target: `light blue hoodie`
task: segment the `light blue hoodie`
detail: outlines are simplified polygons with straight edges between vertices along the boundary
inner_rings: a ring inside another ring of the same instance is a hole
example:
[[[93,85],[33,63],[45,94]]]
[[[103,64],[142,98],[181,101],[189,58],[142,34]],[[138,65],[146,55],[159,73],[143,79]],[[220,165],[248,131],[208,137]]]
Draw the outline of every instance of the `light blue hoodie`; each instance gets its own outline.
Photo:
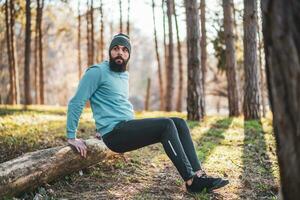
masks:
[[[129,78],[129,74],[127,71],[123,72],[115,72],[110,70],[108,60],[92,66],[87,69],[81,80],[74,96],[69,102],[67,116],[67,138],[76,138],[76,133],[80,116],[88,99],[90,103],[93,114],[93,118],[95,119],[96,127],[102,136],[111,131],[118,122],[125,120],[129,120],[134,118],[134,114],[133,107],[129,100],[129,86],[128,82]]]

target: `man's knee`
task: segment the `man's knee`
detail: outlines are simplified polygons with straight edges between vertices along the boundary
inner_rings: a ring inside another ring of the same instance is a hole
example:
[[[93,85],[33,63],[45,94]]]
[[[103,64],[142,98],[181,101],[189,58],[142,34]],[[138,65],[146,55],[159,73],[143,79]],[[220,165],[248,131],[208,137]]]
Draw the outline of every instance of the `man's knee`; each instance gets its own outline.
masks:
[[[174,122],[171,118],[163,117],[164,118],[160,118],[162,119],[160,120],[163,125],[164,125],[166,129],[170,129],[175,128],[176,130],[176,126]]]
[[[183,119],[178,117],[173,117],[169,118],[176,124],[174,125],[185,125],[186,123],[187,122]]]

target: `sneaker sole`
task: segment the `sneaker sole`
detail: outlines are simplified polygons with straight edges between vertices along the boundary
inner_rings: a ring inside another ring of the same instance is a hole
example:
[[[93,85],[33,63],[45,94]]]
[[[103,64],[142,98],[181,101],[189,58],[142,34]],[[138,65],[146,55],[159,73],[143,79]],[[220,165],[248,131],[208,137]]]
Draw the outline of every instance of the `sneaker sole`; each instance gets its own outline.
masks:
[[[213,187],[208,190],[211,191],[213,190],[218,189],[227,185],[228,183],[229,185],[229,181],[227,180],[220,180],[220,182],[219,182]]]

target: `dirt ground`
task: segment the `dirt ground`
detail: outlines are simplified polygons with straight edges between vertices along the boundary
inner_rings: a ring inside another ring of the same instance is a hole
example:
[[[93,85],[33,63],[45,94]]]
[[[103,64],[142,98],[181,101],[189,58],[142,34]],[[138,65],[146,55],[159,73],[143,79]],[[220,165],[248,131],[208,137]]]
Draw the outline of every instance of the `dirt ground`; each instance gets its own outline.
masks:
[[[230,184],[211,193],[204,192],[197,195],[186,193],[184,183],[176,169],[165,153],[160,143],[122,154],[111,153],[97,165],[82,170],[45,185],[32,192],[27,192],[14,199],[101,199],[207,199],[276,199],[279,188],[279,171],[276,156],[276,151],[271,119],[267,118],[260,121],[250,121],[246,122],[241,118],[231,118],[219,116],[211,116],[205,118],[201,123],[188,121],[197,153],[203,167],[209,175],[229,178]],[[29,151],[65,144],[65,112],[44,110],[25,112],[20,112],[16,110],[9,112],[0,109],[0,140],[1,162],[11,159]],[[93,123],[90,119],[90,113],[81,119],[78,137],[88,138],[92,136],[94,132]],[[175,116],[186,117],[180,113],[169,113],[165,114],[154,112],[138,113],[137,117]]]

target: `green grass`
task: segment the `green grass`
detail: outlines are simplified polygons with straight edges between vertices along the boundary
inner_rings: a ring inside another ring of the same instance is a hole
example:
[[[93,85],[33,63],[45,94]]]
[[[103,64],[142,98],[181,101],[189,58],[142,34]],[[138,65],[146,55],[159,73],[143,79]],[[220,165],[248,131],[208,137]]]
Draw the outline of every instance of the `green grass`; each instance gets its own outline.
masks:
[[[62,178],[33,192],[24,194],[23,198],[31,200],[36,193],[42,193],[49,199],[67,198],[74,199],[115,199],[119,198],[128,199],[256,199],[276,199],[279,185],[279,171],[276,154],[276,147],[274,138],[271,118],[265,118],[260,121],[244,121],[243,117],[232,118],[217,116],[207,116],[202,122],[188,121],[196,151],[203,167],[208,174],[228,178],[231,184],[212,193],[203,193],[196,195],[186,193],[181,178],[164,151],[161,144],[156,144],[134,151],[125,154],[126,160],[118,154],[112,154],[96,165],[84,170],[82,176],[77,173]],[[53,107],[31,106],[24,110],[20,107],[6,106],[0,106],[0,163],[18,156],[26,152],[66,144],[65,132],[66,114],[66,107]],[[85,109],[80,121],[78,132],[78,137],[87,138],[94,135],[94,123],[90,109]],[[186,113],[168,112],[136,112],[135,118],[161,117],[181,117],[186,119]]]

